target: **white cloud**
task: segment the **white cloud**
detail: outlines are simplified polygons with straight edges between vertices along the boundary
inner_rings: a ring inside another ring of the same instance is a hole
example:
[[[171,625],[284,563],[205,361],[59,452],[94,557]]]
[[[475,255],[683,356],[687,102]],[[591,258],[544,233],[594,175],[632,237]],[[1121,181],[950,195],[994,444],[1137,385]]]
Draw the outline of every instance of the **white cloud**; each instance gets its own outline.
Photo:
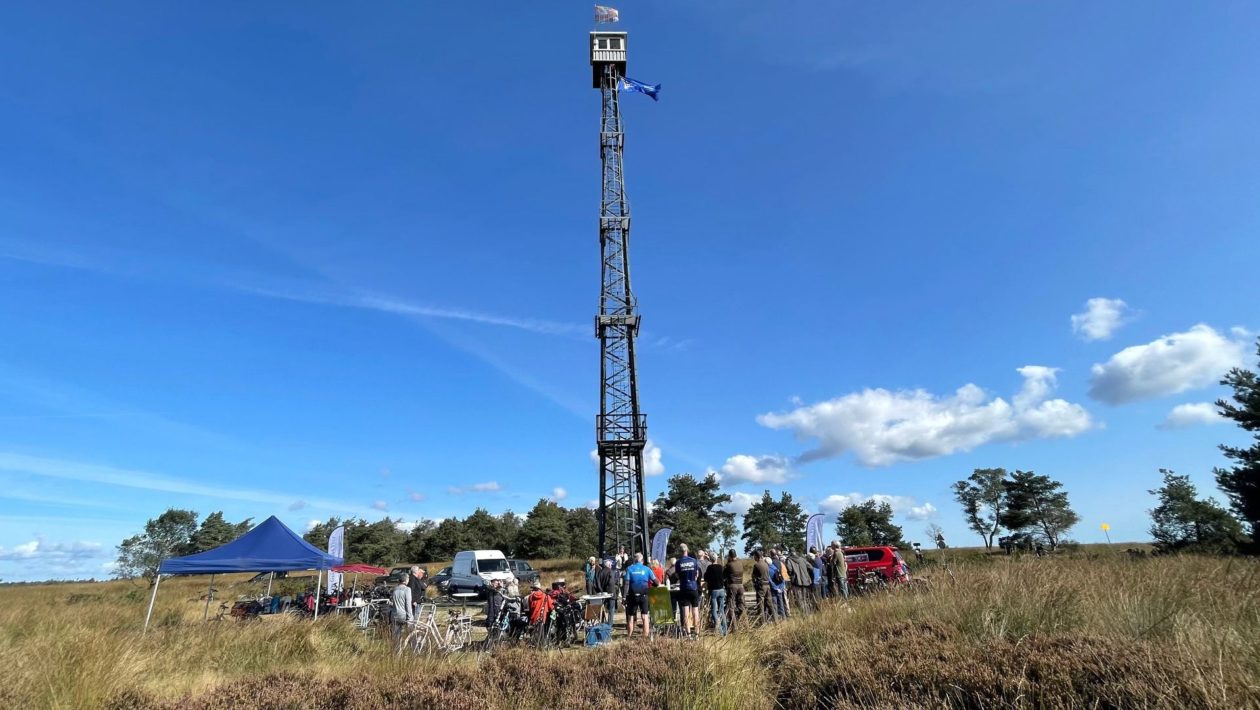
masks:
[[[1163,336],[1150,343],[1128,347],[1115,354],[1104,364],[1093,364],[1089,396],[1110,404],[1120,404],[1160,396],[1180,393],[1190,389],[1213,384],[1231,368],[1242,365],[1244,348],[1242,340],[1230,340],[1206,324],[1197,324],[1187,331]]]
[[[588,500],[585,504],[585,508],[593,510],[597,510],[599,506],[599,500],[591,499],[593,500]]]
[[[568,495],[567,491],[562,486],[553,488],[551,499],[557,503],[564,500]]]
[[[301,510],[308,507],[309,504],[303,500],[297,500],[290,504],[288,508],[291,511],[296,511]]]
[[[1092,298],[1086,302],[1086,310],[1082,313],[1071,315],[1072,330],[1086,341],[1106,340],[1125,323],[1129,307],[1122,299]]]
[[[422,523],[422,518],[410,521],[398,520],[394,523],[395,528],[401,532],[409,533]]]
[[[50,543],[40,537],[25,543],[19,544],[10,549],[0,548],[0,561],[40,560],[45,562],[68,561],[75,561],[97,557],[102,553],[103,548],[100,543],[90,542]]]
[[[496,492],[501,490],[500,484],[494,481],[477,483],[467,487],[448,487],[447,492],[451,495],[461,495],[467,492]]]
[[[904,517],[910,520],[926,520],[935,518],[938,511],[932,503],[927,502],[920,506],[913,506],[903,513]]]
[[[309,532],[322,523],[323,521],[317,519],[308,520],[306,527],[306,532]]]
[[[934,518],[938,512],[935,506],[928,501],[920,505],[914,497],[888,494],[873,494],[868,496],[856,492],[847,494],[833,494],[823,499],[819,504],[819,512],[835,515],[839,513],[849,506],[857,505],[868,500],[873,500],[879,503],[888,503],[893,509],[895,514],[908,520],[920,521]]]
[[[662,462],[662,452],[660,448],[649,439],[646,443],[644,454],[644,474],[647,476],[657,476],[665,473],[665,468]]]
[[[419,492],[411,491],[408,495],[409,500],[413,502],[423,502],[425,499],[425,495]]]
[[[108,553],[100,543],[83,541],[65,542],[49,542],[41,536],[36,539],[16,545],[11,549],[0,547],[0,563],[14,563],[19,574],[25,574],[34,569],[47,570],[38,574],[50,574],[54,577],[63,579],[90,576],[94,576],[102,570],[101,566]]]
[[[731,512],[739,516],[745,515],[751,506],[761,500],[763,496],[744,492],[734,491],[728,493],[731,497],[731,501],[721,506],[724,511]]]
[[[389,506],[385,500],[381,500],[377,499],[370,505],[374,510],[383,511],[387,511]]]
[[[942,456],[992,443],[1075,436],[1095,426],[1087,410],[1062,399],[1047,399],[1056,386],[1056,369],[1040,366],[1025,366],[1016,370],[1025,379],[1022,388],[1013,398],[1013,404],[999,397],[990,398],[981,388],[971,383],[961,387],[951,396],[941,398],[921,389],[895,392],[883,389],[869,389],[781,413],[771,413],[758,416],[758,422],[772,429],[791,429],[799,440],[817,439],[818,446],[800,457],[805,461],[836,457],[851,451],[861,464],[871,467]]]
[[[1179,429],[1191,427],[1197,425],[1226,423],[1228,420],[1220,415],[1215,405],[1207,402],[1188,403],[1175,406],[1169,413],[1163,423],[1158,426],[1162,429]]]
[[[723,483],[730,484],[746,483],[765,484],[781,484],[787,481],[789,473],[789,461],[784,457],[776,455],[768,455],[756,456],[744,454],[738,454],[728,458],[718,474]]]

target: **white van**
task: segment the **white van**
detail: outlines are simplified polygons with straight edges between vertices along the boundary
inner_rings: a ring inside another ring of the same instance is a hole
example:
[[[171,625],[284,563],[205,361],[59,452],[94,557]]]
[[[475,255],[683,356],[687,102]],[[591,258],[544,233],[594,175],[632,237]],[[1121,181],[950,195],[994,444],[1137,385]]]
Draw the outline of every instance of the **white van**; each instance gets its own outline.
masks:
[[[497,550],[476,550],[474,551],[462,551],[456,554],[452,568],[449,588],[451,593],[474,592],[479,594],[486,591],[492,581],[498,579],[508,585],[514,578],[508,562],[504,554]]]

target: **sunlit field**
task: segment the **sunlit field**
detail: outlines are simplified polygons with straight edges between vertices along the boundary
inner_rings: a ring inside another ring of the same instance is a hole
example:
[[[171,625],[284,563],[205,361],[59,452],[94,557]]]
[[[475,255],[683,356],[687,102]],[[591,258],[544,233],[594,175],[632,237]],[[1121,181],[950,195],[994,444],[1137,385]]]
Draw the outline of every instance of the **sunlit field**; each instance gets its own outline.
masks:
[[[1190,557],[1134,559],[1112,549],[1094,548],[1070,556],[1045,559],[954,553],[947,569],[934,558],[916,572],[931,579],[930,590],[912,594],[881,593],[763,628],[747,628],[729,638],[703,637],[699,642],[626,640],[621,630],[608,648],[542,652],[523,648],[487,654],[461,653],[440,657],[394,657],[386,640],[362,633],[344,618],[324,618],[315,623],[281,616],[250,621],[202,621],[206,577],[164,581],[149,634],[140,632],[148,597],[143,583],[120,582],[0,587],[0,662],[5,670],[0,696],[6,707],[281,707],[376,708],[434,703],[443,708],[523,707],[625,707],[629,697],[635,707],[1172,707],[1252,707],[1260,705],[1260,586],[1256,561]],[[541,562],[545,582],[561,574],[576,582],[578,562]],[[248,592],[243,576],[215,582],[224,597]]]

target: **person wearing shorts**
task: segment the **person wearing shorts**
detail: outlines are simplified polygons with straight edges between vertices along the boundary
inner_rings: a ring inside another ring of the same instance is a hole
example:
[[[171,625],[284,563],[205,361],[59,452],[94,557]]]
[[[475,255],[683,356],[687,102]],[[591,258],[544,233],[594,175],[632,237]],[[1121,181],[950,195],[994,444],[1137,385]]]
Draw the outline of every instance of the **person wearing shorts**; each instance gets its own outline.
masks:
[[[651,569],[643,564],[643,553],[635,553],[634,562],[626,569],[624,577],[628,636],[633,637],[636,623],[641,618],[644,637],[650,637],[650,631],[648,591],[651,587],[656,586],[656,579]]]
[[[678,604],[683,620],[684,631],[693,639],[698,637],[700,600],[699,581],[700,574],[698,561],[689,555],[689,550],[687,544],[681,544],[680,549],[680,556],[675,563],[674,567],[679,587],[677,598]]]

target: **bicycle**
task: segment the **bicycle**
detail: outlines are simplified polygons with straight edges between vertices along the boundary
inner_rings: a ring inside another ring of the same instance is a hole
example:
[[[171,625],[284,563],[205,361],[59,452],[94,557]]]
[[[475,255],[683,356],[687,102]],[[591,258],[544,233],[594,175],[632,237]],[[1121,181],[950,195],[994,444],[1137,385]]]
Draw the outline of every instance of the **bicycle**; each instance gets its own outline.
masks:
[[[456,651],[471,645],[471,617],[452,613],[448,617],[447,627],[444,634],[437,624],[437,608],[435,604],[421,604],[419,613],[415,621],[408,625],[410,630],[399,645],[398,652],[400,656],[404,649],[410,649],[417,654]]]

